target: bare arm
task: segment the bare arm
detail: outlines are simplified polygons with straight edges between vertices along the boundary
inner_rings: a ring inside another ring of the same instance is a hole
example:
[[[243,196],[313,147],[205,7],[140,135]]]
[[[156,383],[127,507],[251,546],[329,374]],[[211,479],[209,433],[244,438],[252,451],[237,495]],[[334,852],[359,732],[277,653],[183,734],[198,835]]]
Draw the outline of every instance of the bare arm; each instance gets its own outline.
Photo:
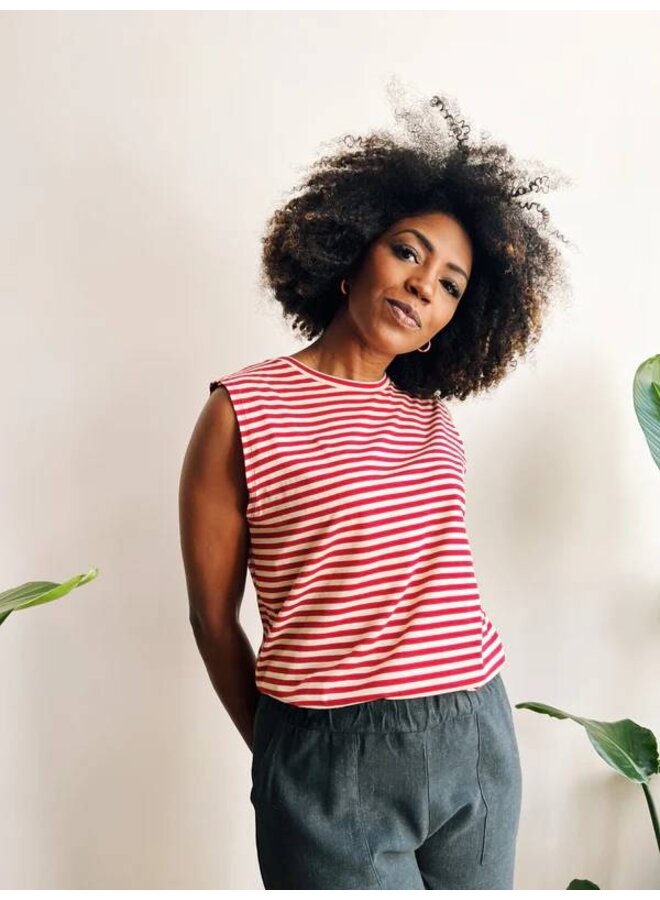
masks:
[[[248,500],[240,438],[234,411],[225,388],[220,385],[208,398],[195,426],[184,458],[179,487],[179,525],[189,604],[189,617],[197,645],[217,694],[250,749],[252,748],[254,713],[258,697],[255,681],[256,658],[249,641],[239,622],[240,607],[246,581],[249,534],[245,511]]]

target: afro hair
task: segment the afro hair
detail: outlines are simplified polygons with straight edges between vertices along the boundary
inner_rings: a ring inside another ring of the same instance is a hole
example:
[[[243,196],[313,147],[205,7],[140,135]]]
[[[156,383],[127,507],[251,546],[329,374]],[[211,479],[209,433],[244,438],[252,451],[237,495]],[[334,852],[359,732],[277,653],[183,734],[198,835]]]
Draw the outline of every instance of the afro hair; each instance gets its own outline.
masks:
[[[345,135],[328,143],[331,151],[316,160],[282,206],[269,218],[263,238],[260,284],[280,306],[296,332],[311,340],[322,333],[345,299],[340,290],[341,280],[356,272],[370,244],[399,219],[431,212],[445,212],[461,222],[473,245],[473,267],[467,287],[450,322],[434,337],[430,352],[399,354],[386,371],[397,387],[417,397],[464,398],[494,386],[539,339],[545,314],[555,290],[569,286],[560,247],[572,243],[551,227],[548,210],[529,196],[571,181],[562,174],[534,163],[516,161],[508,148],[482,132],[478,140],[470,139],[470,127],[459,115],[457,104],[446,95],[400,103],[394,110],[400,133],[375,130],[364,136]],[[388,87],[390,98],[401,98],[402,90],[395,78]]]

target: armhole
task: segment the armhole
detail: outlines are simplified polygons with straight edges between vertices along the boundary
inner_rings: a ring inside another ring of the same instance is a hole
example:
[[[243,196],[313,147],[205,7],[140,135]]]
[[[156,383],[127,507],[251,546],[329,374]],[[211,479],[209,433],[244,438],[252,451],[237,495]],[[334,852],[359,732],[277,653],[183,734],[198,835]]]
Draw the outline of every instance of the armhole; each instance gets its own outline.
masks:
[[[462,471],[464,477],[467,470],[467,461],[463,439],[456,425],[450,408],[447,402],[438,396],[438,402],[444,411],[458,442],[459,457],[462,465]]]
[[[222,379],[217,379],[209,382],[209,397],[220,385],[224,388],[229,398],[237,424],[242,453],[244,474],[248,498],[245,512],[246,518],[250,519],[256,508],[256,488],[254,466],[247,425],[244,416],[243,406],[238,392],[234,391],[232,386]]]

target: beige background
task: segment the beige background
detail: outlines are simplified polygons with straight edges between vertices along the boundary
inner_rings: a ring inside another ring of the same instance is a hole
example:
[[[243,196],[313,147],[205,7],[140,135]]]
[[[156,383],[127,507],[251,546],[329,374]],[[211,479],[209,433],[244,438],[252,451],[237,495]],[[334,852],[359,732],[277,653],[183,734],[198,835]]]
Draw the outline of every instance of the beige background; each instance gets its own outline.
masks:
[[[260,888],[249,793],[250,754],[211,687],[189,625],[178,532],[177,491],[183,453],[212,379],[259,360],[302,347],[257,285],[260,235],[266,218],[330,137],[393,124],[384,84],[395,73],[423,93],[450,92],[471,122],[508,142],[514,154],[554,164],[575,179],[575,187],[546,198],[557,226],[580,246],[570,257],[573,297],[556,307],[537,352],[488,396],[451,405],[468,452],[468,523],[484,606],[500,632],[509,658],[503,674],[512,703],[537,699],[595,719],[631,718],[660,734],[658,696],[660,479],[634,415],[630,389],[637,364],[660,350],[660,306],[657,289],[659,177],[660,19],[656,13],[155,13],[5,13],[0,16],[1,155],[0,254],[2,429],[0,440],[0,590],[34,579],[60,581],[98,565],[99,579],[56,603],[10,616],[0,633],[0,886],[4,888]],[[515,887],[564,889],[573,876],[592,878],[603,888],[658,888],[658,856],[643,793],[600,761],[579,726],[515,709],[525,779]],[[261,634],[250,580],[241,619],[256,648]]]

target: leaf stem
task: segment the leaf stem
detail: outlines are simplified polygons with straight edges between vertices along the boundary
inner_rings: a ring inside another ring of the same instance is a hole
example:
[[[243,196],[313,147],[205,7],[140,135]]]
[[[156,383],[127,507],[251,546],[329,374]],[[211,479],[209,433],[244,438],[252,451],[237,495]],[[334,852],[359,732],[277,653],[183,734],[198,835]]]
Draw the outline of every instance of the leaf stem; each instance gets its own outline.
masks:
[[[660,826],[657,813],[651,793],[649,785],[646,783],[642,783],[642,787],[646,798],[654,829],[655,835],[659,850],[660,850]]]

